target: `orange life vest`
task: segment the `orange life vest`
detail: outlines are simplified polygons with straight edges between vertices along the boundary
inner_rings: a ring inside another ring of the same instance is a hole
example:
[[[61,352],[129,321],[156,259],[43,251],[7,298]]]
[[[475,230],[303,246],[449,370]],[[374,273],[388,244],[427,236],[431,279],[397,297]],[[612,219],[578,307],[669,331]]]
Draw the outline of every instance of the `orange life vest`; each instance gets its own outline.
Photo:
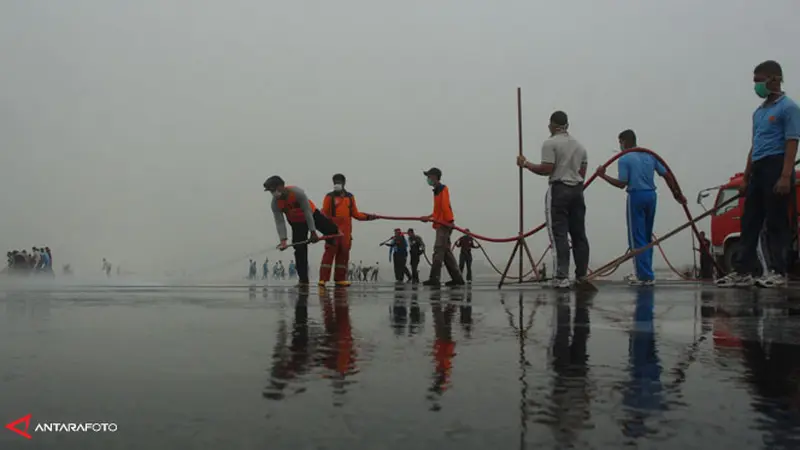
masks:
[[[305,216],[301,207],[296,198],[296,196],[293,191],[289,191],[286,197],[282,199],[278,199],[277,202],[278,208],[283,211],[290,223],[301,223],[306,221]],[[309,205],[313,213],[316,209],[315,204],[309,199]],[[287,186],[287,188],[291,188],[294,186]]]

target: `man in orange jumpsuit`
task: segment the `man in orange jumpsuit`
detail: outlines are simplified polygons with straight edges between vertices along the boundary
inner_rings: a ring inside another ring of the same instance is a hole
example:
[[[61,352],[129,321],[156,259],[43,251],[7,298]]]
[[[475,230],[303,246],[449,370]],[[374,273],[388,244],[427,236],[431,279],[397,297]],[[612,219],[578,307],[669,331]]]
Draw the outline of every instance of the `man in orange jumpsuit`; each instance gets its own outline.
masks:
[[[436,231],[433,256],[429,278],[422,285],[440,287],[440,276],[443,263],[452,279],[445,285],[450,286],[461,286],[465,284],[463,277],[458,269],[458,265],[451,249],[451,242],[452,226],[454,222],[454,214],[451,206],[449,190],[447,186],[441,183],[442,171],[436,167],[424,172],[428,185],[433,187],[433,195],[434,205],[432,214],[425,217],[425,221],[433,221],[433,227]]]
[[[334,190],[325,196],[323,204],[322,213],[332,221],[337,227],[342,236],[327,242],[320,266],[319,286],[324,286],[330,279],[332,267],[334,272],[334,279],[336,286],[348,286],[352,283],[348,279],[347,275],[352,238],[352,219],[363,221],[376,220],[374,215],[360,212],[357,207],[355,197],[345,189],[346,179],[343,174],[335,174],[332,178]]]

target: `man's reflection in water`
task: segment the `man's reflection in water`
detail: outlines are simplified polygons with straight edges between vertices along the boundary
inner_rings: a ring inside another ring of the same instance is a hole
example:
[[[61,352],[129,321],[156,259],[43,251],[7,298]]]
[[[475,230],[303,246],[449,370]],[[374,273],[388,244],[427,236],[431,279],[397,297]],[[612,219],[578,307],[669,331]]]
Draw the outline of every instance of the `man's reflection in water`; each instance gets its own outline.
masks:
[[[332,300],[329,291],[325,291],[320,297],[322,305],[325,328],[326,333],[322,353],[323,366],[329,371],[328,377],[332,380],[334,396],[334,406],[342,406],[345,395],[347,391],[347,386],[355,382],[350,377],[358,372],[356,365],[356,352],[353,339],[347,290],[343,288],[336,288]]]
[[[760,306],[756,308],[752,317],[741,317],[736,321],[741,332],[739,341],[742,348],[743,363],[746,369],[745,380],[752,386],[753,394],[751,406],[758,415],[757,427],[764,432],[764,449],[800,449],[800,374],[800,302],[788,296],[788,291],[774,291],[772,292],[759,292],[758,299]]]
[[[472,316],[472,290],[467,290],[465,295],[459,308],[460,316],[460,323],[465,336],[469,340],[472,336],[473,323]]]
[[[391,325],[394,330],[396,336],[401,336],[405,334],[406,328],[408,321],[408,309],[406,304],[407,300],[405,297],[404,285],[394,285],[394,299],[390,311]]]
[[[636,303],[632,327],[629,337],[629,366],[630,378],[623,390],[623,402],[626,417],[622,422],[622,431],[625,436],[637,438],[652,434],[655,430],[647,427],[646,420],[655,412],[665,410],[661,377],[662,369],[658,355],[654,325],[654,289],[650,287],[640,287],[636,294]]]
[[[262,393],[264,397],[273,400],[282,400],[285,396],[284,390],[288,387],[290,381],[307,372],[310,360],[308,314],[308,292],[300,289],[294,310],[294,319],[291,334],[291,339],[289,340],[287,327],[285,319],[280,321],[278,329],[277,342],[275,346],[269,384]],[[304,388],[296,388],[295,393],[304,392]]]
[[[435,338],[433,348],[434,370],[432,386],[429,390],[428,399],[432,402],[431,411],[439,411],[441,407],[439,401],[443,393],[449,388],[452,365],[452,360],[455,355],[455,344],[452,333],[452,322],[456,307],[450,301],[443,305],[441,301],[441,290],[432,290],[431,295],[431,301],[434,324]]]
[[[577,289],[575,293],[575,309],[574,320],[571,316],[571,294],[567,292],[557,292],[555,300],[555,328],[550,350],[551,364],[554,374],[553,390],[551,396],[551,404],[547,421],[551,428],[558,443],[569,447],[575,444],[581,429],[586,429],[591,418],[590,410],[592,395],[589,379],[587,344],[590,333],[589,307],[592,299],[596,293]]]
[[[419,304],[417,286],[413,286],[410,295],[410,300],[406,300],[406,295],[410,292],[405,290],[403,285],[397,285],[394,287],[395,293],[394,300],[390,309],[390,317],[391,325],[397,337],[406,334],[406,326],[408,336],[412,336],[418,333],[423,317]]]

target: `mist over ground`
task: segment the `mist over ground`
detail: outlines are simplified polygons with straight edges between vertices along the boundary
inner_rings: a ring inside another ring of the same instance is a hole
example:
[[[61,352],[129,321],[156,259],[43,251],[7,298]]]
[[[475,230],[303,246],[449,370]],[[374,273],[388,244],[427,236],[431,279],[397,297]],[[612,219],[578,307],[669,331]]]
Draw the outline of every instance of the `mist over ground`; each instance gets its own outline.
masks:
[[[272,173],[305,189],[317,204],[331,188],[331,174],[344,172],[362,211],[394,215],[426,215],[433,204],[421,170],[440,166],[451,190],[457,223],[481,234],[505,238],[517,233],[516,86],[522,86],[525,154],[537,160],[550,112],[561,108],[569,114],[572,133],[588,148],[591,171],[612,156],[620,130],[634,128],[642,145],[657,151],[671,164],[695,214],[703,212],[693,201],[698,190],[722,183],[743,168],[750,142],[751,114],[759,101],[752,90],[752,68],[767,58],[783,64],[786,92],[797,98],[800,70],[797,49],[800,2],[773,0],[768,5],[742,0],[698,2],[577,1],[560,3],[452,1],[394,3],[354,0],[337,2],[157,1],[74,0],[67,2],[4,1],[0,7],[0,50],[4,63],[0,95],[0,248],[8,250],[50,245],[56,269],[70,262],[77,273],[99,272],[102,257],[140,275],[197,269],[278,244],[267,195],[260,185]],[[625,252],[624,193],[599,181],[587,191],[587,224],[594,267]],[[381,222],[356,223],[352,260],[380,261],[388,277],[388,253],[377,245],[397,226],[417,228],[430,244],[434,236],[428,224]],[[526,229],[542,223],[546,179],[525,173]],[[686,220],[662,183],[656,233],[666,233]],[[692,259],[690,235],[685,231],[665,247],[674,263],[687,265]],[[511,251],[511,244],[486,244],[491,256],[502,264]],[[544,231],[528,241],[537,257],[548,243]],[[316,264],[323,248],[315,245],[309,258]],[[245,261],[225,270],[245,273]]]

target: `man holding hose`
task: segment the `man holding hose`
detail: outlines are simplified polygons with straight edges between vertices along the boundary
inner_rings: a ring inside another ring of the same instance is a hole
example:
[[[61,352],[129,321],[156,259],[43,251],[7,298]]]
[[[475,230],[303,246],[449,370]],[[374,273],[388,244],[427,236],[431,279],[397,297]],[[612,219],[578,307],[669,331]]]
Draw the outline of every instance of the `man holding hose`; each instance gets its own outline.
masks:
[[[556,111],[550,116],[549,130],[552,136],[542,144],[540,164],[531,163],[521,154],[517,159],[517,165],[539,175],[549,177],[549,186],[546,196],[546,206],[547,226],[553,251],[555,270],[553,286],[557,288],[568,289],[572,284],[569,279],[570,255],[570,237],[572,242],[572,251],[575,261],[575,271],[576,281],[582,283],[587,274],[589,258],[589,245],[585,230],[585,220],[584,181],[587,165],[587,153],[583,145],[568,133],[568,115],[562,111]]]
[[[376,217],[372,214],[363,213],[358,209],[354,195],[345,188],[346,178],[342,173],[333,174],[333,190],[324,197],[322,212],[341,232],[342,236],[328,241],[320,265],[320,276],[318,285],[324,287],[330,279],[333,268],[335,286],[346,287],[351,284],[347,277],[347,272],[352,241],[352,219],[363,221],[375,220]]]
[[[597,169],[597,175],[613,186],[627,191],[627,200],[626,213],[628,233],[628,246],[631,251],[651,244],[657,201],[657,197],[654,177],[655,173],[664,178],[674,197],[680,204],[686,204],[686,199],[682,194],[674,177],[653,155],[642,152],[630,152],[618,159],[618,179],[608,176],[603,165]],[[628,280],[629,284],[649,286],[655,283],[654,271],[652,267],[653,247],[635,256],[635,278]],[[627,129],[618,135],[619,144],[622,151],[638,147],[634,130]]]
[[[426,221],[432,221],[436,234],[434,245],[433,258],[429,279],[422,283],[426,286],[440,287],[441,265],[445,265],[451,278],[445,285],[450,286],[461,286],[465,284],[463,277],[458,269],[458,265],[451,249],[451,242],[452,226],[454,222],[454,216],[450,201],[449,188],[441,182],[442,171],[437,168],[432,168],[422,173],[427,177],[427,184],[433,188],[433,195],[434,205],[432,214],[423,218]]]
[[[782,287],[787,285],[787,254],[790,250],[793,233],[790,217],[792,195],[795,185],[795,171],[794,167],[800,136],[800,109],[796,103],[785,95],[781,88],[782,80],[782,67],[775,61],[770,60],[760,64],[754,69],[753,78],[755,94],[764,101],[752,115],[752,142],[741,186],[741,190],[745,198],[741,224],[741,250],[734,264],[734,271],[715,282],[720,287],[742,287],[756,285],[767,288]],[[768,252],[767,262],[769,271],[756,280],[754,276],[758,273],[758,260],[756,253],[762,227],[766,227]]]
[[[273,197],[271,207],[280,241],[279,248],[283,250],[288,249],[286,221],[287,219],[292,229],[292,239],[299,282],[298,287],[307,287],[309,283],[308,246],[306,240],[313,243],[319,241],[318,229],[325,235],[338,235],[338,228],[318,210],[312,201],[308,198],[303,190],[295,186],[286,186],[281,177],[275,175],[268,178],[263,184],[265,191],[270,192]]]

